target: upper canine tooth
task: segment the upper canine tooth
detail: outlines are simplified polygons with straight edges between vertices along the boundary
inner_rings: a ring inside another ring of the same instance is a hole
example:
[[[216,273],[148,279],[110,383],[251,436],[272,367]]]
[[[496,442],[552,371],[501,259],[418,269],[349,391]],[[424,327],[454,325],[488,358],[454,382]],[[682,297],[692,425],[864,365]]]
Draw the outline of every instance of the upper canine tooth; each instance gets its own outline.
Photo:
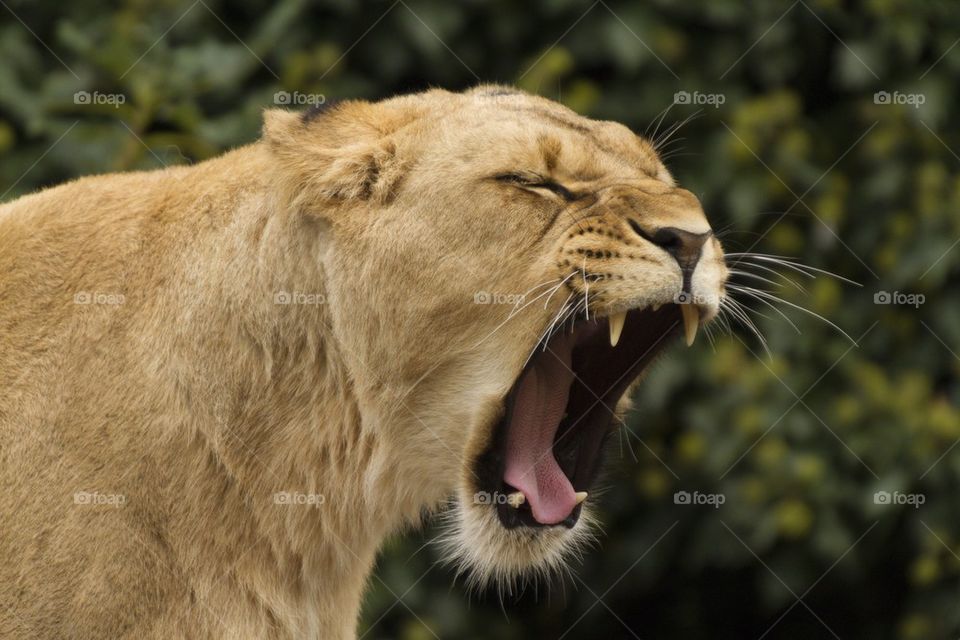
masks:
[[[621,312],[609,316],[608,321],[610,336],[610,342],[611,346],[616,346],[620,338],[626,318],[626,312]]]
[[[522,491],[519,491],[508,494],[506,500],[508,505],[516,509],[520,507],[526,500],[525,496]]]
[[[588,496],[588,494],[585,490],[580,492],[576,492],[575,495],[576,500],[576,504],[580,504],[585,501]]]
[[[692,304],[681,304],[680,307],[683,315],[686,343],[688,347],[692,345],[696,336],[699,324],[699,310]]]

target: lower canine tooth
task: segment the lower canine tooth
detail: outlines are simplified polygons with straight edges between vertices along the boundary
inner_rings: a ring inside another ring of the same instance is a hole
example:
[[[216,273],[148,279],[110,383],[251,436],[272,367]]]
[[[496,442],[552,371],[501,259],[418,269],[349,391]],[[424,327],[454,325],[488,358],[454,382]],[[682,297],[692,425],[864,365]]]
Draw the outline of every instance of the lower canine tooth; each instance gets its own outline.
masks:
[[[518,509],[526,500],[525,495],[520,491],[518,491],[507,495],[506,501],[508,505],[516,509]]]
[[[696,336],[699,324],[699,312],[696,306],[689,304],[680,304],[683,317],[686,343],[688,347],[692,345]]]
[[[612,347],[617,345],[622,332],[626,316],[626,311],[609,316],[608,321],[610,336],[610,341]]]
[[[589,494],[585,491],[580,491],[582,492],[577,492],[575,495],[576,500],[576,504],[580,504],[585,501]]]

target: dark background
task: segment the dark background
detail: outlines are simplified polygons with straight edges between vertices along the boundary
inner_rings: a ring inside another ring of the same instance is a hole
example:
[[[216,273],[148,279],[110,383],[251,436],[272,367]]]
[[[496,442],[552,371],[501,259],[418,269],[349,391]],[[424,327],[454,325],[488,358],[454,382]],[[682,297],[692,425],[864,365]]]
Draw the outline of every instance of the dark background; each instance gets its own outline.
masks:
[[[661,130],[697,114],[675,134],[668,164],[679,181],[698,194],[729,250],[785,255],[860,282],[860,288],[826,276],[777,290],[786,301],[828,317],[854,338],[854,345],[832,327],[783,303],[776,305],[798,328],[755,299],[740,300],[769,317],[755,317],[772,355],[741,326],[667,357],[640,390],[631,435],[621,434],[602,504],[605,532],[569,581],[513,595],[469,592],[438,560],[433,529],[392,540],[380,560],[364,609],[361,631],[366,638],[864,638],[939,639],[960,634],[959,410],[960,336],[960,137],[954,122],[960,65],[960,15],[956,3],[929,1],[665,2],[544,0],[524,2],[171,1],[83,2],[1,0],[0,16],[0,201],[84,174],[196,162],[258,137],[262,109],[275,105],[275,94],[371,99],[434,86],[460,90],[482,81],[504,82],[555,99],[591,117],[616,119],[643,133],[663,114]],[[674,504],[677,490],[723,495],[722,506]],[[877,304],[879,292],[923,295],[922,304]],[[876,503],[876,491],[910,495],[922,505]],[[679,91],[701,104],[673,104]]]

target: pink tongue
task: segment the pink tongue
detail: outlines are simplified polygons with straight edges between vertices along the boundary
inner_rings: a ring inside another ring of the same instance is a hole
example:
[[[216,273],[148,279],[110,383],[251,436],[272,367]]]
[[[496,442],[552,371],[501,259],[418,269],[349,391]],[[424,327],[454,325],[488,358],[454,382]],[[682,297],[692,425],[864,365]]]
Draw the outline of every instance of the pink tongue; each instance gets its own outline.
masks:
[[[567,402],[569,390],[573,380],[571,364],[572,337],[563,336],[552,341],[548,347],[554,355],[547,353],[539,356],[522,380],[515,399],[514,411],[506,443],[506,462],[504,480],[524,494],[535,519],[542,524],[556,524],[562,522],[572,511],[576,505],[574,488],[559,466],[553,454],[554,439]]]

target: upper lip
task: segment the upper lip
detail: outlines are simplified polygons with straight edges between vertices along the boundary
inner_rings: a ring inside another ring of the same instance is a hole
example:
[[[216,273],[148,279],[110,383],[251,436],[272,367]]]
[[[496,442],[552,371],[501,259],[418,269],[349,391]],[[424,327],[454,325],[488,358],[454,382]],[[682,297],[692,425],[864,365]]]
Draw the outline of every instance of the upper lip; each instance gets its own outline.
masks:
[[[571,330],[575,335],[570,355],[572,378],[566,398],[565,414],[556,426],[555,437],[547,455],[552,455],[576,492],[588,491],[598,473],[601,449],[609,434],[615,406],[630,384],[650,363],[668,342],[667,338],[687,326],[688,343],[695,334],[700,315],[698,307],[691,305],[689,310],[680,309],[686,305],[668,304],[618,311],[602,317],[578,318]],[[481,491],[505,496],[518,490],[507,484],[504,477],[507,454],[505,447],[508,429],[523,429],[524,425],[516,420],[519,387],[541,357],[554,357],[543,352],[552,344],[545,338],[525,365],[506,397],[503,416],[495,426],[489,446],[475,461]],[[534,514],[529,500],[518,506],[500,498],[496,503],[496,510],[503,525],[509,528],[521,525],[543,526]],[[579,501],[561,525],[573,526],[578,518],[581,507]]]

